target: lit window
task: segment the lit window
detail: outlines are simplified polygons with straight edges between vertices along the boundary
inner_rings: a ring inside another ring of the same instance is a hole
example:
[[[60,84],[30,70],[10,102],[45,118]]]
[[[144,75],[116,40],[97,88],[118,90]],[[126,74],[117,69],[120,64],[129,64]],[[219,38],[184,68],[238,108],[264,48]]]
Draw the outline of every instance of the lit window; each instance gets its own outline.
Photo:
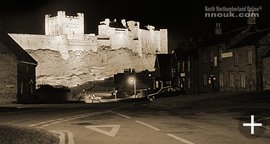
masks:
[[[192,88],[191,87],[191,81],[189,77],[188,79],[188,89]]]
[[[187,71],[190,71],[190,60],[188,60],[187,63]]]
[[[248,53],[248,63],[250,66],[253,62],[253,54],[252,50],[249,50]]]
[[[224,80],[223,73],[220,73],[219,76],[219,82],[221,87],[224,86]]]
[[[156,81],[156,88],[159,88],[159,81]]]
[[[219,48],[219,61],[222,61],[222,48]]]
[[[217,56],[215,56],[214,59],[214,66],[217,67]]]
[[[24,85],[22,81],[21,84],[20,91],[22,95],[23,93]]]
[[[180,68],[181,66],[179,61],[177,64],[178,68],[178,72],[180,72],[181,69]]]
[[[183,60],[182,62],[182,72],[186,71],[185,70],[185,64]]]
[[[230,73],[229,76],[229,85],[230,87],[234,87],[234,78],[232,73]]]
[[[246,81],[245,76],[245,72],[240,72],[240,87],[242,88],[246,88]]]
[[[210,53],[210,55],[211,61],[210,59],[211,63],[212,63],[214,59],[214,52],[213,49]]]

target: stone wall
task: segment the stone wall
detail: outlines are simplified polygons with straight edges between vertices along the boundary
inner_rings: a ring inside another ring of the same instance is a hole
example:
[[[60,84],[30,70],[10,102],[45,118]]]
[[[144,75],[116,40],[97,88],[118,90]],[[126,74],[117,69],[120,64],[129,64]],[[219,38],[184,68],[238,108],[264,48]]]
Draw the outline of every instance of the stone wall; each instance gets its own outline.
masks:
[[[84,33],[84,14],[82,13],[77,13],[77,16],[66,16],[65,11],[59,11],[58,10],[57,15],[58,16],[52,17],[49,15],[45,15],[45,34],[48,35],[59,35],[63,34],[72,35],[83,35]]]
[[[138,54],[141,56],[145,53],[149,53],[153,54],[158,53],[168,53],[168,40],[167,29],[155,30],[155,27],[150,25],[146,26],[148,29],[140,29],[140,22],[121,20],[122,27],[110,27],[111,19],[106,19],[98,24],[98,35],[92,34],[84,34],[84,13],[77,13],[77,16],[66,16],[66,13],[63,11],[58,11],[56,16],[52,17],[49,15],[45,15],[45,35],[19,34],[9,34],[22,48],[32,50],[44,49],[48,49],[56,51],[59,51],[64,59],[69,58],[68,51],[92,51],[97,52],[97,48],[103,46],[109,46],[113,49],[127,48]],[[116,23],[116,20],[113,22]]]
[[[223,91],[255,91],[257,82],[256,81],[256,63],[255,50],[253,46],[249,46],[245,47],[239,48],[232,50],[233,54],[233,56],[231,57],[222,59],[222,64],[221,73],[223,73],[224,84],[225,85],[220,87],[222,92]],[[244,74],[245,78],[245,87],[241,87],[240,84],[240,73]],[[252,64],[248,64],[248,50],[252,50],[253,54],[252,55]],[[233,85],[235,86],[231,87],[229,85],[229,76],[230,72],[233,76]],[[235,53],[238,53],[238,60],[237,64],[235,64]]]
[[[266,57],[268,58],[264,58],[263,61],[263,90],[270,90],[270,57]]]
[[[17,97],[17,63],[14,55],[12,54],[8,51],[4,49],[3,50],[3,46],[0,42],[0,65],[1,69],[0,78],[0,103],[9,103],[16,102],[17,98],[16,95]]]
[[[43,49],[48,49],[56,51],[59,51],[62,55],[64,59],[66,59],[70,56],[68,56],[68,51],[74,51],[78,50],[85,51],[92,51],[96,52],[97,50],[97,37],[91,34],[85,35],[83,39],[68,39],[67,35],[59,35],[55,36],[51,35],[41,35],[21,34],[9,34],[21,47],[27,50],[28,49],[32,50]]]

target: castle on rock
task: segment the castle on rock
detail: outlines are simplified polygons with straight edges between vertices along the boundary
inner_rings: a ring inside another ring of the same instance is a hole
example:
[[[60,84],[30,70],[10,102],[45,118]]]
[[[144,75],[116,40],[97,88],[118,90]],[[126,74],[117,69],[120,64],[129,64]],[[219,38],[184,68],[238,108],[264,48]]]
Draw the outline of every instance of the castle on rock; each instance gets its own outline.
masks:
[[[168,40],[167,29],[155,30],[155,27],[150,25],[144,27],[144,29],[140,28],[140,23],[135,21],[127,21],[123,18],[121,21],[106,19],[100,22],[98,26],[98,34],[84,34],[84,13],[77,13],[77,16],[67,16],[65,11],[58,11],[56,16],[45,15],[45,35],[27,34],[9,34],[22,48],[27,49],[35,50],[40,49],[48,49],[52,50],[59,51],[64,59],[69,59],[69,51],[90,51],[97,52],[98,47],[105,46],[109,47],[112,49],[128,48],[129,49],[141,56],[144,54],[152,53],[168,53]]]

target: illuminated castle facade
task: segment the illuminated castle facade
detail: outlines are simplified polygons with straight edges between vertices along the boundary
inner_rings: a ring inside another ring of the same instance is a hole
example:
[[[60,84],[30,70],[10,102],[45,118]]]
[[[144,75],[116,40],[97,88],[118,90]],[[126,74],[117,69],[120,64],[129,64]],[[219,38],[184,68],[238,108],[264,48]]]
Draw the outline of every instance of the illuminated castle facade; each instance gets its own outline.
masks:
[[[25,49],[37,50],[38,49],[48,49],[58,51],[61,53],[62,57],[66,59],[69,57],[68,51],[90,51],[97,52],[98,47],[107,46],[113,49],[126,48],[130,49],[135,53],[141,56],[148,53],[168,53],[168,42],[167,29],[155,30],[155,27],[150,25],[146,26],[146,29],[140,29],[140,22],[122,20],[119,22],[115,20],[106,19],[99,24],[98,29],[98,34],[84,34],[84,13],[77,13],[77,16],[67,16],[64,11],[58,11],[56,16],[52,17],[49,15],[45,15],[45,35],[27,34],[9,34],[19,45]]]

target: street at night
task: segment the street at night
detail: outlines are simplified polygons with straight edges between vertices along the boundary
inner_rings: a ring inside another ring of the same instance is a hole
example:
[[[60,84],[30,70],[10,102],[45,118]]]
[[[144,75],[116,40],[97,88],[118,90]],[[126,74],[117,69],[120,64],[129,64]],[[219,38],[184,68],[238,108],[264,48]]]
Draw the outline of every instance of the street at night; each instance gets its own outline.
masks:
[[[214,94],[190,95],[181,95],[176,97],[162,98],[152,102],[142,100],[134,101],[106,103],[95,103],[60,104],[56,105],[52,104],[28,105],[7,105],[1,108],[6,110],[0,113],[0,122],[8,124],[45,129],[60,136],[60,143],[76,144],[103,143],[119,144],[132,143],[136,144],[141,143],[146,143],[161,144],[168,143],[172,144],[176,143],[189,144],[226,144],[230,143],[261,144],[265,144],[269,143],[270,134],[268,121],[256,121],[260,119],[269,119],[269,108],[266,101],[256,100],[257,94],[239,93],[224,94],[220,93]],[[242,131],[239,123],[250,122],[250,114],[255,114],[255,122],[263,122],[263,127],[259,128],[255,127],[255,134],[254,136],[249,135],[250,127],[246,128],[246,132]],[[256,135],[260,130],[264,131],[262,135]],[[241,100],[243,96],[247,98],[245,101]],[[261,98],[267,95],[261,94]]]

